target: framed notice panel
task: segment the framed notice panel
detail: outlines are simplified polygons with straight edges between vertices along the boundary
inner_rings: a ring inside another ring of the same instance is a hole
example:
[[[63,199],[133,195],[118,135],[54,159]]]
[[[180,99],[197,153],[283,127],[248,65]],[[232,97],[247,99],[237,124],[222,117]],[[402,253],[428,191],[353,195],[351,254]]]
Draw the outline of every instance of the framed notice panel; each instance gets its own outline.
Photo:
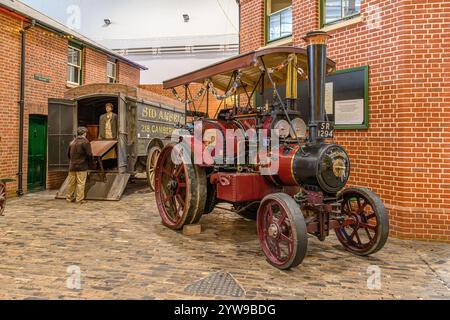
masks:
[[[364,66],[356,68],[341,70],[335,72],[326,78],[325,99],[325,108],[327,115],[327,121],[335,121],[335,129],[369,129],[369,102],[368,98],[369,86],[369,66]],[[298,81],[298,91],[297,110],[301,112],[301,117],[307,122],[309,118],[309,106],[307,85],[307,81]],[[263,97],[256,95],[256,105],[263,105],[274,100],[272,89],[266,89]],[[285,98],[285,85],[278,86],[281,97]]]
[[[334,120],[336,129],[369,129],[369,105],[368,101],[369,81],[369,66],[355,68],[337,71],[327,77],[326,84],[325,107],[329,120]]]

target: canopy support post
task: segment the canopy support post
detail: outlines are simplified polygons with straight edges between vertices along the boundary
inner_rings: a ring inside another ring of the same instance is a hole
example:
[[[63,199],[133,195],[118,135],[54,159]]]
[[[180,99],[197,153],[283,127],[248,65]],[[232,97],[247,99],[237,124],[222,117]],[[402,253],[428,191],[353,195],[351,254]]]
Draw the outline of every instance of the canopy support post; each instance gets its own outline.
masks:
[[[188,85],[184,85],[185,93],[185,128],[187,125],[187,117],[188,101],[188,93],[187,88],[188,90]]]
[[[209,118],[209,90],[207,90],[206,93],[206,117]]]

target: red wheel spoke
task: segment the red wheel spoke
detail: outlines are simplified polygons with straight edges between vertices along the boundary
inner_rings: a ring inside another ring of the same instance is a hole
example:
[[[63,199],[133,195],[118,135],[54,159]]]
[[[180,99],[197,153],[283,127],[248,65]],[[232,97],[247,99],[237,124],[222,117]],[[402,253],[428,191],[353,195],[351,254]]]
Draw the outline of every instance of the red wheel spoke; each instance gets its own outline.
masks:
[[[176,169],[174,173],[175,177],[179,177],[182,171],[183,167],[183,165],[179,165]]]
[[[172,195],[168,195],[168,196],[164,198],[164,203],[166,203],[170,200],[173,199],[174,196]]]
[[[280,228],[281,227],[285,221],[287,214],[285,210],[281,209],[281,214],[278,220],[278,224]]]
[[[268,207],[267,216],[267,220],[269,224],[272,224],[273,222],[273,214],[272,207],[270,204]]]
[[[177,194],[176,197],[179,202],[184,209],[185,206],[185,202],[181,195],[179,194]]]
[[[366,231],[366,232],[370,242],[372,242],[373,238],[368,229],[366,228],[363,229]]]
[[[280,259],[281,259],[281,252],[279,244],[280,243],[275,241],[274,243],[275,245],[275,253],[277,258]]]
[[[358,211],[359,213],[363,213],[365,208],[368,204],[366,201],[366,200],[363,199],[362,205],[359,200],[358,198]]]
[[[356,228],[355,231],[355,235],[359,245],[363,244],[362,243],[358,233],[358,228]]]
[[[186,183],[185,182],[182,182],[178,183],[178,188],[182,188],[182,189],[186,188]]]
[[[354,238],[356,233],[357,233],[357,228],[352,226],[351,226],[353,229],[353,231],[349,237],[352,241],[353,239]]]
[[[369,220],[375,218],[376,218],[376,217],[375,213],[373,213],[367,216],[367,220]]]
[[[290,243],[288,244],[292,244],[293,242],[293,240],[289,237],[283,234],[281,234],[280,241],[284,241]]]
[[[361,223],[363,222],[359,223],[359,226],[362,228],[367,229],[376,230],[376,225],[369,225],[371,224],[363,223]]]

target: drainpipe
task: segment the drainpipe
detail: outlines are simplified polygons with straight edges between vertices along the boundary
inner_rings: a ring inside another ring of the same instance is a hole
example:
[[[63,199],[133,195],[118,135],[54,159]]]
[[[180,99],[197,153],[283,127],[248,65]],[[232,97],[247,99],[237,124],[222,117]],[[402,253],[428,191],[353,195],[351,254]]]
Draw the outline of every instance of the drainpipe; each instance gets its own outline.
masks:
[[[241,5],[240,0],[236,0],[236,2],[238,6],[239,13],[238,18],[239,16],[238,35],[238,44],[239,42],[238,49],[238,54],[242,53],[241,52],[241,32],[240,34],[241,28]]]
[[[35,26],[36,22],[35,20],[32,20],[31,24],[23,28],[21,32],[21,58],[20,81],[20,91],[19,114],[19,145],[18,168],[18,186],[17,195],[22,197],[23,193],[23,156],[24,134],[24,119],[25,97],[25,67],[26,59],[25,61],[26,37],[26,32],[30,29]]]

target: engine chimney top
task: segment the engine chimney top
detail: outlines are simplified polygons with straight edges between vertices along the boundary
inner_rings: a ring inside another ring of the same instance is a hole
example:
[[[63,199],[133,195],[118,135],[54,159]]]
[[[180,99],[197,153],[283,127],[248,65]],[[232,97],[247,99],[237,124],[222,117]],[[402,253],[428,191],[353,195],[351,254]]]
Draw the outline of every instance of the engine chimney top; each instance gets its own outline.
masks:
[[[314,31],[307,33],[305,37],[303,39],[308,45],[317,44],[322,44],[326,45],[328,41],[331,36],[327,33],[323,31]]]

